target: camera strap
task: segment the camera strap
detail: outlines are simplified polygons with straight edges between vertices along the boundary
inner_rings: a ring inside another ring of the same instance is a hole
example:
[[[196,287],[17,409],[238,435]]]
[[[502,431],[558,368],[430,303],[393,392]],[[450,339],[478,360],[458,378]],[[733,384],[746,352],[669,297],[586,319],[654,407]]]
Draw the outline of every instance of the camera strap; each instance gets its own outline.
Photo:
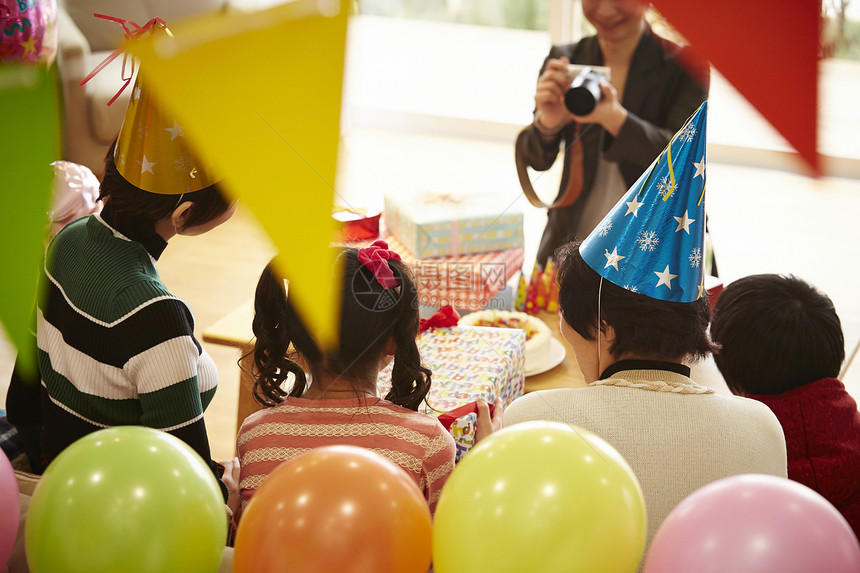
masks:
[[[580,136],[580,124],[576,123],[573,139],[569,147],[570,153],[570,159],[567,185],[557,200],[550,204],[543,202],[538,196],[533,187],[527,171],[527,166],[518,146],[515,146],[515,159],[518,177],[525,196],[533,206],[540,208],[553,209],[572,205],[578,198],[582,191],[583,183],[583,154]]]

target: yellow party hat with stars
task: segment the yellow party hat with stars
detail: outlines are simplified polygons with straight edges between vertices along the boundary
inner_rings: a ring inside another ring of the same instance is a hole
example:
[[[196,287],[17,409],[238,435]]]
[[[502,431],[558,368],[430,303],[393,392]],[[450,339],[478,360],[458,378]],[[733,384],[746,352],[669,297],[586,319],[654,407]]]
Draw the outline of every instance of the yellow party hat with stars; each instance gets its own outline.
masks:
[[[197,191],[216,183],[219,179],[203,166],[189,147],[183,126],[170,116],[154,98],[152,91],[138,75],[114,151],[114,162],[118,171],[126,181],[143,190],[157,194],[176,195]],[[157,26],[158,31],[171,35],[167,27]]]

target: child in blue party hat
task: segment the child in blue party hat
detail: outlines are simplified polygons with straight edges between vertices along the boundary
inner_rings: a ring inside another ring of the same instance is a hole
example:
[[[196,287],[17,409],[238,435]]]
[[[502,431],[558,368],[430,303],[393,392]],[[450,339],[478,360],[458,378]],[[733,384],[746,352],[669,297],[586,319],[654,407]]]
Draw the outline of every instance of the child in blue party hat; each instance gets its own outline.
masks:
[[[704,242],[707,102],[703,104],[616,206],[583,242],[564,245],[556,251],[559,291],[560,331],[572,346],[587,387],[533,392],[514,401],[504,415],[505,426],[534,419],[558,421],[582,427],[599,435],[618,450],[634,470],[642,487],[648,513],[648,543],[669,511],[693,491],[717,479],[736,474],[757,473],[786,477],[785,441],[778,420],[765,406],[752,400],[720,394],[691,380],[689,363],[708,355],[714,348],[707,332],[710,312],[703,284],[702,251]]]

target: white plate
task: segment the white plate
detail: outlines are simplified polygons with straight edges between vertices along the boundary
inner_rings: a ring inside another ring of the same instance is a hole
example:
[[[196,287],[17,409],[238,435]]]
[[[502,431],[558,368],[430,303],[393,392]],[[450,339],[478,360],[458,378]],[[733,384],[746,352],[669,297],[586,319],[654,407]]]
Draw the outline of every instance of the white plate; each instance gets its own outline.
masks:
[[[538,368],[533,369],[525,372],[525,376],[531,376],[543,373],[553,368],[562,363],[566,356],[566,350],[564,345],[561,341],[554,337],[552,337],[550,345],[550,358],[547,363]]]

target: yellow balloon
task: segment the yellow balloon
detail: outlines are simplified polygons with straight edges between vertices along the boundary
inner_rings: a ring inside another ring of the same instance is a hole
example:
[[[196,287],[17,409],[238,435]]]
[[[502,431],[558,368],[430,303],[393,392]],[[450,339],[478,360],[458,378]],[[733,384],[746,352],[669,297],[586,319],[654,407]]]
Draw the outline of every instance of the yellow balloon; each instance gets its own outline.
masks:
[[[535,421],[511,426],[491,435],[471,450],[457,466],[442,491],[435,515],[433,533],[434,568],[437,573],[468,571],[519,572],[529,571],[574,573],[579,572],[624,573],[637,571],[645,548],[647,525],[645,506],[638,481],[630,467],[615,449],[599,437],[583,429],[554,422]]]

